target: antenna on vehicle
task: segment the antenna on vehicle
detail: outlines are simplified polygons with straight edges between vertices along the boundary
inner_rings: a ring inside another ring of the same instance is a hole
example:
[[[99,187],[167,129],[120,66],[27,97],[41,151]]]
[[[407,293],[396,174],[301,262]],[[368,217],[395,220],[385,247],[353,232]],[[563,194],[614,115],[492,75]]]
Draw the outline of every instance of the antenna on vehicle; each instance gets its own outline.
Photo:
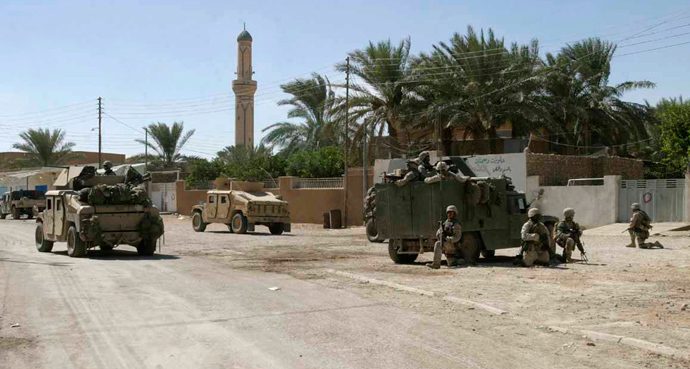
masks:
[[[272,177],[270,173],[260,166],[258,166],[259,168],[260,169],[264,171],[271,179],[274,184],[274,185],[278,185],[278,184],[273,177]]]

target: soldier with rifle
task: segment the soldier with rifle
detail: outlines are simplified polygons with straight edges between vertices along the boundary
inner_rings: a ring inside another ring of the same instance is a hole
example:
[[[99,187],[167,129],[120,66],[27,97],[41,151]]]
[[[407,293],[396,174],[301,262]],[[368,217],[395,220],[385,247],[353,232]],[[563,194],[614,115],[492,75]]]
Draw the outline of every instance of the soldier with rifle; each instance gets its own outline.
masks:
[[[428,267],[435,269],[439,269],[441,264],[441,255],[445,254],[449,269],[457,266],[456,251],[458,250],[457,245],[460,241],[462,237],[462,228],[457,218],[458,210],[456,206],[450,204],[446,210],[447,218],[445,222],[440,222],[440,227],[436,234],[437,240],[434,247],[434,256],[432,264],[428,264]]]
[[[436,174],[436,170],[430,162],[430,156],[428,151],[422,151],[419,155],[416,161],[419,165],[419,171],[423,178],[431,177]]]
[[[410,182],[415,181],[422,181],[423,178],[418,168],[420,164],[415,160],[408,160],[407,165],[408,173],[401,179],[394,183],[399,186],[403,186]]]
[[[549,232],[547,228],[541,221],[541,215],[538,208],[530,208],[528,211],[528,220],[523,226],[521,230],[522,247],[521,254],[516,262],[519,265],[530,267],[536,264],[549,265],[551,260],[552,255],[549,238]],[[521,255],[522,260],[518,260]]]
[[[576,247],[576,245],[581,254],[581,259],[587,263],[587,256],[580,238],[582,232],[578,223],[574,222],[575,209],[569,208],[565,208],[563,214],[565,219],[557,224],[554,240],[559,246],[563,248],[562,261],[565,262],[572,262],[572,253]]]
[[[642,249],[648,249],[656,247],[660,248],[664,248],[662,244],[658,241],[651,243],[647,243],[645,242],[649,235],[649,231],[652,227],[650,218],[645,211],[641,210],[641,207],[639,203],[634,203],[630,206],[633,213],[628,229],[630,235],[631,243],[625,246],[635,248],[635,239],[637,238],[638,247]]]

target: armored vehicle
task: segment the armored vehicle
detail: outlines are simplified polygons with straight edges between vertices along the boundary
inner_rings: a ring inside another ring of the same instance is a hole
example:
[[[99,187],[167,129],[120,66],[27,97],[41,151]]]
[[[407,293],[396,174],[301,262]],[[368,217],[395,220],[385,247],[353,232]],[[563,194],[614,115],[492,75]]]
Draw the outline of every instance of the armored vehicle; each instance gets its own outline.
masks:
[[[73,174],[61,175],[57,182],[66,177],[69,182],[73,182],[72,189],[54,190],[46,192],[46,208],[38,215],[35,239],[38,252],[50,252],[55,242],[67,242],[68,255],[72,257],[86,256],[87,250],[98,247],[102,250],[110,250],[121,245],[130,245],[135,247],[140,255],[151,255],[155,252],[156,242],[164,233],[163,222],[156,207],[152,205],[144,188],[129,181],[125,183],[126,176],[95,176],[95,168],[85,167],[90,169],[85,176],[80,167],[72,170]]]
[[[45,207],[45,196],[42,191],[32,190],[17,190],[19,191],[6,192],[0,199],[0,219],[5,219],[10,213],[14,219],[19,220],[24,213],[30,219],[32,219],[34,215],[34,206],[41,210]]]
[[[527,220],[528,204],[523,193],[515,191],[509,178],[498,178],[476,177],[460,158],[452,158],[447,161],[454,169],[468,176],[468,180],[463,183],[455,181],[444,181],[433,183],[411,182],[403,186],[397,186],[394,182],[399,176],[375,185],[369,196],[375,196],[375,206],[370,209],[367,221],[367,237],[373,241],[388,240],[389,257],[396,263],[412,263],[421,253],[433,250],[439,223],[446,218],[445,209],[450,205],[455,205],[459,208],[458,220],[462,223],[463,236],[461,242],[475,253],[475,260],[481,255],[488,258],[493,257],[498,249],[521,247],[520,231],[522,226]],[[544,221],[551,229],[556,218],[544,216]]]
[[[220,223],[227,224],[230,232],[242,234],[254,230],[256,225],[263,225],[268,227],[271,234],[278,235],[291,230],[289,204],[271,193],[261,191],[260,187],[252,187],[246,186],[241,187],[248,191],[234,190],[208,190],[205,203],[192,207],[192,224],[194,231],[203,232],[209,223]]]

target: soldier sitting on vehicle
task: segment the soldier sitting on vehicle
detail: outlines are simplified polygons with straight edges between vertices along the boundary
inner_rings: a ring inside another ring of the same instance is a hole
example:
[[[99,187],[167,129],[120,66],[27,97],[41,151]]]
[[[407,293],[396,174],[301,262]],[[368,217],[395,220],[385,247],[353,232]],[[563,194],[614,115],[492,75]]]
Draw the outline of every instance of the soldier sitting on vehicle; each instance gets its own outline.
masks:
[[[584,248],[580,240],[582,233],[578,223],[574,222],[575,211],[571,208],[565,208],[563,214],[565,219],[557,224],[554,240],[557,244],[563,248],[562,262],[572,262],[572,253],[576,246],[582,255],[586,255]]]
[[[523,226],[521,230],[521,238],[523,242],[522,249],[523,259],[516,263],[529,267],[535,264],[549,265],[551,256],[551,252],[549,238],[549,232],[547,228],[541,221],[541,215],[538,208],[530,208],[528,212],[529,220]]]
[[[419,181],[423,180],[423,178],[419,170],[418,171],[419,163],[415,160],[408,160],[407,165],[408,173],[401,179],[395,182],[397,186],[403,186],[413,181]]]
[[[433,176],[425,178],[424,182],[428,184],[434,183],[442,181],[456,181],[461,183],[465,182],[468,178],[460,174],[452,173],[454,172],[449,171],[449,167],[446,163],[441,161],[436,164],[436,170],[437,174]]]
[[[437,240],[434,247],[434,256],[432,264],[428,264],[428,267],[439,270],[441,262],[441,253],[446,256],[448,267],[456,267],[458,264],[455,255],[458,250],[457,245],[460,241],[462,237],[462,230],[461,225],[457,219],[458,210],[456,206],[452,205],[447,207],[446,211],[447,215],[447,220],[441,224],[441,226],[436,234]]]
[[[662,244],[658,241],[651,243],[647,243],[645,242],[649,235],[649,231],[652,227],[651,223],[651,219],[643,209],[642,211],[639,203],[632,203],[631,208],[633,213],[628,230],[632,242],[626,246],[629,247],[635,248],[635,238],[637,238],[638,248],[647,249],[656,247],[660,248],[664,248]]]
[[[422,151],[419,155],[416,161],[419,165],[419,171],[423,177],[421,178],[426,178],[432,176],[436,174],[436,170],[432,164],[431,166],[430,160],[430,156],[428,151]]]
[[[104,171],[103,175],[108,176],[114,176],[117,174],[112,170],[113,164],[111,161],[106,160],[103,164]]]

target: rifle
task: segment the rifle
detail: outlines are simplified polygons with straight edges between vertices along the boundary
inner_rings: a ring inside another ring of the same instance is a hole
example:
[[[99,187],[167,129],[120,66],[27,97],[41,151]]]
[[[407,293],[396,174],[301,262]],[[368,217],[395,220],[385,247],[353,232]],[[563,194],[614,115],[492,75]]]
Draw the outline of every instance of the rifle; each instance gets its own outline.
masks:
[[[586,263],[588,263],[588,258],[584,249],[584,243],[580,240],[581,232],[579,229],[571,229],[570,228],[569,233],[574,240],[579,251],[580,251],[581,255],[581,259]]]

